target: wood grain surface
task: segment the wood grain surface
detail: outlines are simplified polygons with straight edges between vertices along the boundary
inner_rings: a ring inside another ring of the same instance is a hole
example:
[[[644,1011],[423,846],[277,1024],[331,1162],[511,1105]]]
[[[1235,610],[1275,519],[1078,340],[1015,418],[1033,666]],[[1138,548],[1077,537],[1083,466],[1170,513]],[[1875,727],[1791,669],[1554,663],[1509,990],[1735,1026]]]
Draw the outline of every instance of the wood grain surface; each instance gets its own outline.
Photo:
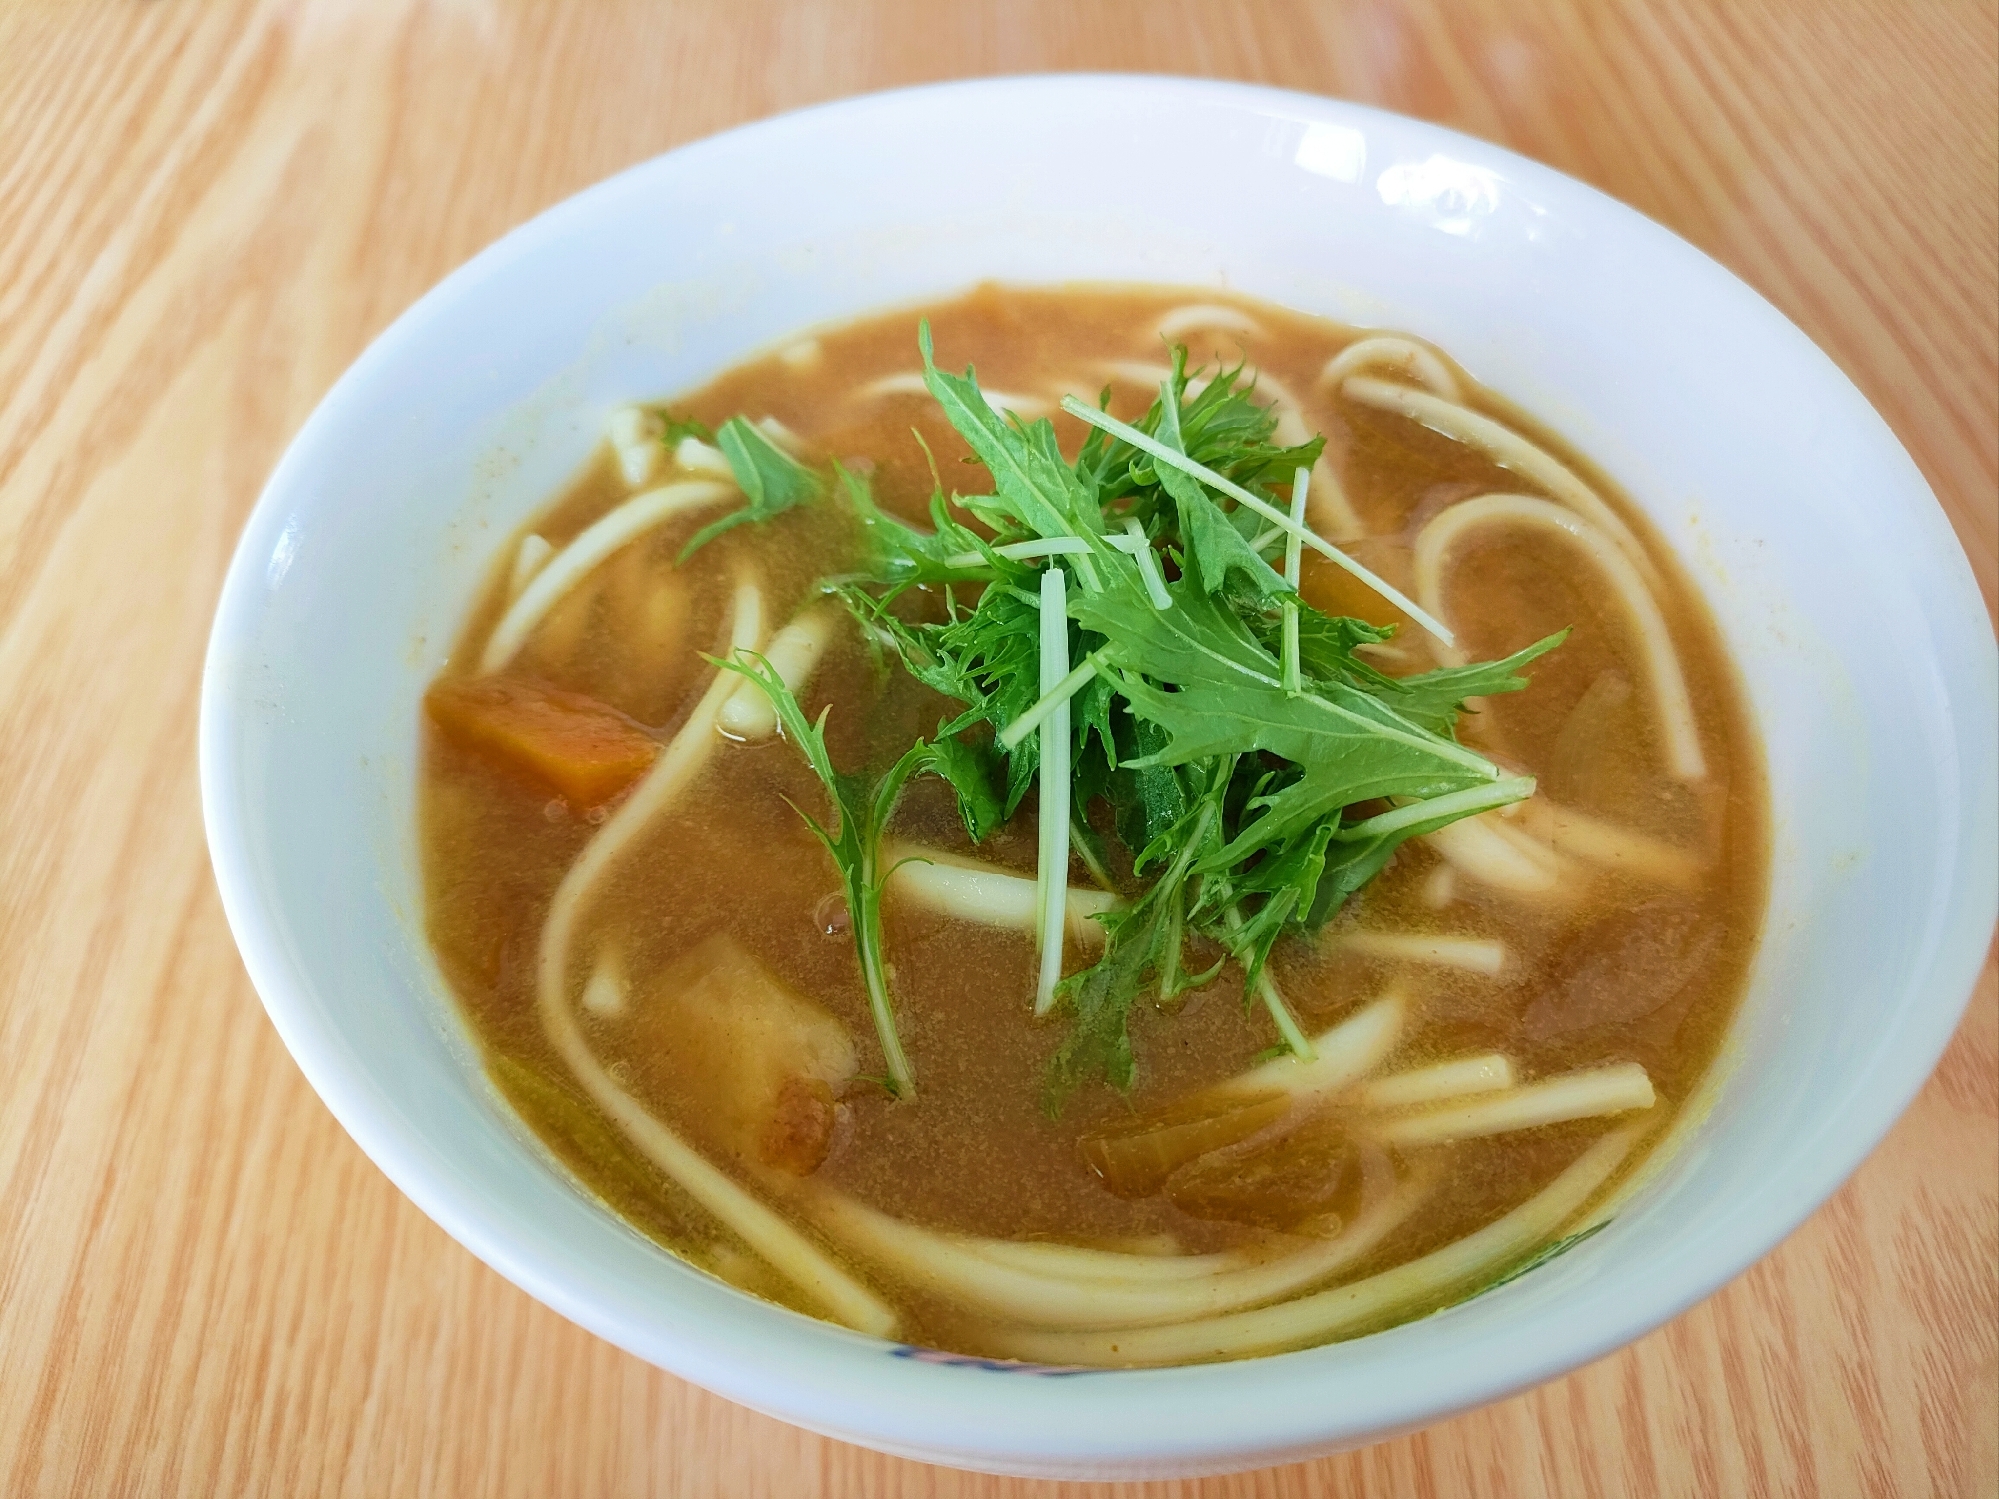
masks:
[[[793,1431],[663,1375],[569,1325],[484,1269],[396,1193],[318,1104],[267,1024],[226,931],[203,846],[194,768],[198,666],[233,538],[281,449],[340,370],[416,295],[499,233],[601,176],[695,137],[782,109],[856,91],[967,74],[1077,68],[1217,74],[1368,100],[1502,141],[1634,203],[1743,275],[1832,353],[1902,436],[1958,528],[1992,606],[1999,482],[1999,27],[1992,2],[1599,0],[1033,0],[529,5],[487,0],[0,2],[0,1066],[0,1494],[1043,1496],[1085,1487],[1001,1481],[900,1462]],[[1317,1463],[1216,1481],[1122,1485],[1126,1495],[1992,1495],[1999,1486],[1999,1004],[1991,964],[1937,1076],[1858,1177],[1774,1256],[1666,1329],[1566,1380],[1402,1440]]]

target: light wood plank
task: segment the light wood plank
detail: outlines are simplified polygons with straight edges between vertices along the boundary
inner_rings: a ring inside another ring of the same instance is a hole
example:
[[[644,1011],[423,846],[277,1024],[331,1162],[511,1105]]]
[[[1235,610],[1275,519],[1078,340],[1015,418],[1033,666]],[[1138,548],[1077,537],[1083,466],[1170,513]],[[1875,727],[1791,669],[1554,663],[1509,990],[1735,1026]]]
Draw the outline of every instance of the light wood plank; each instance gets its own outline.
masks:
[[[790,1430],[658,1373],[565,1324],[482,1268],[398,1196],[337,1129],[284,1054],[241,973],[206,867],[193,774],[196,685],[208,617],[234,535],[281,447],[346,363],[426,286],[507,228],[614,169],[732,123],[846,93],[949,76],[1063,67],[1211,73],[1366,99],[1498,139],[1633,202],[1742,274],[1839,359],[1910,447],[1961,533],[1991,608],[1999,565],[1999,34],[1993,5],[1446,0],[1221,6],[1191,0],[596,3],[557,7],[474,0],[231,0],[175,5],[18,1],[0,12],[0,943],[0,1491],[11,1494],[886,1495],[1989,1495],[1999,1483],[1999,1007],[1992,965],[1936,1078],[1857,1178],[1773,1257],[1654,1336],[1563,1381],[1413,1436],[1325,1462],[1206,1482],[1092,1487],[1001,1481],[898,1462]]]

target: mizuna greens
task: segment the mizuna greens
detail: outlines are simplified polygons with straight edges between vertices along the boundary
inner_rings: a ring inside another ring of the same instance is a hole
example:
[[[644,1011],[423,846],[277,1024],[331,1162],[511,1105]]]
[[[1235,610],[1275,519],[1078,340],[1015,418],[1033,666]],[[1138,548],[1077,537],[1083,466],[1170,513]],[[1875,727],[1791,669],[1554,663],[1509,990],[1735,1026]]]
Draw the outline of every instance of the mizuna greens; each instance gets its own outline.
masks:
[[[1278,940],[1315,932],[1411,838],[1532,794],[1533,779],[1511,776],[1454,737],[1465,699],[1524,688],[1522,668],[1564,638],[1554,634],[1505,659],[1394,678],[1358,654],[1395,629],[1317,611],[1298,594],[1301,548],[1316,548],[1441,635],[1443,627],[1304,526],[1305,488],[1323,439],[1283,448],[1241,367],[1190,377],[1183,347],[1144,418],[1130,426],[1073,398],[1064,405],[1091,429],[1073,461],[1061,454],[1052,422],[997,415],[975,380],[937,368],[926,324],[920,338],[926,387],[993,479],[991,494],[931,497],[932,530],[917,529],[877,508],[859,478],[836,468],[834,491],[856,516],[865,542],[860,566],[824,582],[900,668],[962,707],[875,781],[841,774],[781,678],[757,661],[736,666],[772,697],[785,730],[827,787],[834,826],[807,818],[841,869],[873,1012],[898,1093],[914,1085],[896,1030],[881,954],[879,841],[903,786],[919,772],[948,778],[974,842],[1033,798],[1040,822],[1038,1011],[1062,1011],[1070,1022],[1046,1083],[1050,1108],[1093,1077],[1127,1089],[1135,1073],[1127,1018],[1141,999],[1168,1002],[1238,963],[1248,999],[1264,1004],[1284,1046],[1305,1059],[1312,1051],[1267,970]],[[818,478],[741,422],[737,444],[723,444],[751,505],[725,522],[765,518],[816,493]],[[1063,976],[1062,922],[1072,849],[1125,902],[1101,918],[1107,941],[1094,964]]]

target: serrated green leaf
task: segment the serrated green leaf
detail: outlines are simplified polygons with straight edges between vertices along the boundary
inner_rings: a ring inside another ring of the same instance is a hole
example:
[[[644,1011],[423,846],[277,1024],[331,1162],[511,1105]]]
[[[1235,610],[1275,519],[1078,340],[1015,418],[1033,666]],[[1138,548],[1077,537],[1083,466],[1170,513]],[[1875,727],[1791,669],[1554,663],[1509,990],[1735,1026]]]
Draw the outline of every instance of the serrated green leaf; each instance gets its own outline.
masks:
[[[746,506],[722,517],[696,532],[683,548],[677,560],[682,563],[710,541],[743,523],[766,523],[778,515],[818,498],[822,487],[818,476],[774,444],[762,430],[739,416],[724,423],[715,436],[718,445],[728,461],[733,475],[748,502]]]
[[[1031,535],[1043,537],[1095,534],[1103,528],[1095,496],[1061,454],[1050,422],[1043,419],[1023,427],[999,415],[984,401],[972,372],[955,377],[935,365],[927,322],[918,333],[926,384],[950,421],[994,478],[997,502],[1007,516]]]
[[[1073,1024],[1050,1069],[1051,1102],[1093,1076],[1125,1087],[1134,1073],[1128,1014],[1142,996],[1168,997],[1213,976],[1185,970],[1183,941],[1204,936],[1242,965],[1252,987],[1282,937],[1322,919],[1381,869],[1406,839],[1526,792],[1454,737],[1462,699],[1522,686],[1518,671],[1559,637],[1500,661],[1395,679],[1355,653],[1394,631],[1309,608],[1253,546],[1266,521],[1120,435],[1092,427],[1074,464],[1061,457],[1051,422],[1022,423],[993,413],[973,377],[938,370],[926,327],[920,337],[927,387],[992,476],[994,493],[956,500],[991,536],[956,519],[941,495],[933,497],[931,533],[881,515],[862,487],[849,489],[866,544],[863,568],[839,589],[875,639],[921,681],[963,706],[944,726],[928,767],[961,787],[961,811],[976,837],[994,814],[970,773],[976,764],[990,793],[1005,759],[1000,816],[1019,808],[1040,773],[1038,734],[1001,750],[996,736],[1041,705],[1037,574],[1051,565],[1071,570],[1069,659],[1094,668],[1065,678],[1074,736],[1071,789],[1079,827],[1093,794],[1107,795],[1135,877],[1152,882],[1104,920],[1107,942],[1099,961],[1064,980],[1058,994]],[[1174,350],[1171,374],[1136,431],[1267,503],[1321,454],[1321,439],[1288,449],[1271,443],[1276,421],[1236,370],[1222,370],[1189,397],[1184,350]],[[1180,575],[1152,592],[1135,558],[1104,540],[1134,521]],[[947,618],[912,623],[890,606],[917,582],[946,589]],[[1297,607],[1300,672],[1287,691],[1279,661],[1282,618]],[[1084,555],[1014,561],[997,547],[1051,541],[1087,547]],[[1097,836],[1086,828],[1072,835],[1088,850]]]
[[[959,810],[968,834],[975,843],[981,842],[1004,819],[1004,805],[994,786],[998,767],[990,743],[975,745],[944,736],[931,744],[924,767],[949,783],[956,794]]]

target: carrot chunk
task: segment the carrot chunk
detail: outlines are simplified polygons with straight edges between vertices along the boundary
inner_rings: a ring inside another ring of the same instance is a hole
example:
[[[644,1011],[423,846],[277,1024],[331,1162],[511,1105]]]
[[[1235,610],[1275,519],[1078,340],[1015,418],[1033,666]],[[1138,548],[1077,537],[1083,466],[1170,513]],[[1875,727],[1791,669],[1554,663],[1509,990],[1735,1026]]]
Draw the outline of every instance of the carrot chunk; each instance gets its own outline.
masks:
[[[642,727],[613,708],[586,695],[514,677],[496,676],[438,682],[426,695],[426,707],[435,725],[457,744],[503,766],[528,774],[577,806],[592,807],[616,795],[649,768],[661,747]]]

